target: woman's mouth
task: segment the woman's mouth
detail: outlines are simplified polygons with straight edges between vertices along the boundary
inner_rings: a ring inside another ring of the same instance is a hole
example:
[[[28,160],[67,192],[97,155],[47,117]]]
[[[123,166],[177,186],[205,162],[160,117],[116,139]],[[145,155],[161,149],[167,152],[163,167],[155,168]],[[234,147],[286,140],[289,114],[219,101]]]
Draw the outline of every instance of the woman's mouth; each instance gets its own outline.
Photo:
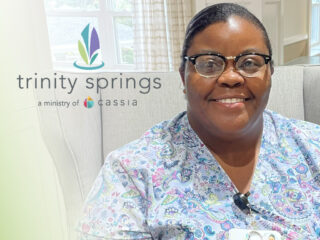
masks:
[[[214,99],[209,100],[218,103],[218,105],[231,109],[236,108],[240,108],[245,106],[245,102],[251,99],[249,98],[243,98],[232,97],[228,98]]]
[[[224,103],[236,103],[243,102],[246,100],[243,98],[227,98],[223,99],[216,99],[213,101]]]

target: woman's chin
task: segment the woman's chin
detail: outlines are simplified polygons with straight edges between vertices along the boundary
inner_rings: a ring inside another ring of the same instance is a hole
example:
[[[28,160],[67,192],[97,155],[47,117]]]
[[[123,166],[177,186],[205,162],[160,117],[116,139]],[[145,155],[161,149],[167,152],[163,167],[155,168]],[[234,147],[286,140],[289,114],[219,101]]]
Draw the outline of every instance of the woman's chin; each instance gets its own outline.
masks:
[[[235,137],[240,136],[242,136],[246,131],[246,126],[248,125],[242,125],[244,124],[239,125],[231,124],[225,124],[222,126],[217,126],[217,130],[219,130],[215,132],[220,133],[219,135],[221,135],[227,138]]]
[[[197,133],[201,135],[208,135],[214,136],[225,139],[233,139],[241,137],[247,137],[251,135],[255,135],[261,126],[259,119],[260,115],[255,112],[247,111],[243,111],[239,114],[213,113],[211,112],[203,114],[203,112],[199,112],[195,113],[193,112],[189,112],[190,122],[192,126]]]
[[[244,134],[250,134],[250,131],[252,124],[249,118],[237,118],[232,120],[228,119],[219,119],[218,121],[212,120],[210,123],[211,127],[208,128],[213,130],[212,134],[215,135],[217,134],[222,136],[226,138],[230,138],[243,137]]]
[[[263,125],[262,122],[259,117],[251,116],[251,117],[248,115],[244,116],[240,116],[236,118],[231,119],[229,118],[215,118],[209,119],[208,126],[207,124],[208,129],[211,129],[211,134],[214,135],[219,136],[222,138],[228,139],[245,138],[255,135],[260,132],[261,129]]]

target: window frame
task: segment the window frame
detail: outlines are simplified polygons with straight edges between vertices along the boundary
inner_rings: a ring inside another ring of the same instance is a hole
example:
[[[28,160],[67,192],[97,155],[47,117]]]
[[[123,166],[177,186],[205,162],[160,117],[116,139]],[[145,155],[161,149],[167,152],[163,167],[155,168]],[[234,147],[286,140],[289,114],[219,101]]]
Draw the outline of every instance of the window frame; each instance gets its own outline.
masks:
[[[314,4],[313,0],[310,0],[310,12],[309,10],[310,16],[310,29],[309,33],[310,38],[309,43],[309,50],[310,56],[320,55],[320,31],[318,31],[318,37],[317,35],[318,41],[313,43],[312,42],[312,31],[313,25],[312,27],[313,10],[314,6],[317,6],[318,8],[319,19],[318,20],[318,26],[320,26],[320,1],[319,1],[315,3]]]

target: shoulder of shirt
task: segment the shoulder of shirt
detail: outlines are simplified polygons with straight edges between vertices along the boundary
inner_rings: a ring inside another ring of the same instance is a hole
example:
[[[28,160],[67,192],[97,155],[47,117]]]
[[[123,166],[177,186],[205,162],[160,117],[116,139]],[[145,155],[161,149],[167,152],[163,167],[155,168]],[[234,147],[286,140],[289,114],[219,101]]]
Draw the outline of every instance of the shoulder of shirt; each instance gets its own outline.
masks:
[[[300,137],[315,141],[320,143],[320,125],[306,121],[286,117],[280,114],[270,110],[266,109],[264,112],[264,119],[269,122],[267,123],[269,124],[273,123],[272,124],[276,126],[277,130],[282,131],[284,135],[299,135]]]
[[[170,120],[163,121],[155,125],[148,130],[139,138],[109,153],[105,160],[111,162],[119,162],[122,166],[126,166],[130,168],[141,167],[148,164],[148,162],[152,161],[151,156],[154,155],[155,149],[161,149],[165,144],[169,143],[173,136],[176,132],[174,131],[182,124],[186,124],[181,120],[186,117],[186,112],[181,112]]]

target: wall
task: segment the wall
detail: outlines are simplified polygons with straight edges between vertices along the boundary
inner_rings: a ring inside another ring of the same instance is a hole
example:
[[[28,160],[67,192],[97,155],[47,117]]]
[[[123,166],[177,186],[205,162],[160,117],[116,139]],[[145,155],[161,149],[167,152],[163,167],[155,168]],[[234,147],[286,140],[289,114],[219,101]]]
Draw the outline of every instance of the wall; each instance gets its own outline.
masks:
[[[219,3],[236,3],[248,8],[248,10],[252,12],[260,19],[262,18],[262,1],[260,0],[259,1],[255,0],[190,0],[195,3],[194,4],[196,12],[193,13],[195,13],[199,11],[206,6],[208,6]]]
[[[195,9],[194,13],[197,12],[209,3],[211,4],[221,2],[237,2],[245,6],[259,18],[262,20],[269,34],[272,43],[274,55],[273,58],[276,64],[282,65],[295,58],[308,55],[309,15],[309,6],[310,0],[246,0],[248,1],[236,0],[231,1],[227,0],[223,1],[219,0],[192,0]],[[263,10],[259,10],[259,6]]]
[[[308,40],[303,40],[305,41],[300,41],[296,43],[290,44],[286,46],[284,46],[284,64],[292,60],[302,56],[307,56],[308,54]]]
[[[283,6],[284,15],[283,19],[284,23],[284,41],[283,39],[284,47],[284,63],[285,63],[295,58],[308,55],[308,51],[309,19],[309,0],[283,0],[284,8]]]

